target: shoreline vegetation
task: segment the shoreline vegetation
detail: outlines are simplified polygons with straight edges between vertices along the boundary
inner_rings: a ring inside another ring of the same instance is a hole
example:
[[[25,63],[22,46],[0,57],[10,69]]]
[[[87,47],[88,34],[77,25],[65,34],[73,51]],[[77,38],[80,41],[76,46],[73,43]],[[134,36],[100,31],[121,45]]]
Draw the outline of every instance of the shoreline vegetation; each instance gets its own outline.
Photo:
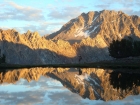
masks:
[[[59,68],[57,67],[64,68],[97,68],[112,69],[124,68],[127,69],[140,69],[140,57],[136,57],[138,58],[124,58],[118,59],[107,61],[103,61],[91,63],[79,63],[75,64],[77,63],[73,64],[47,64],[33,65],[29,65],[13,64],[1,63],[0,65],[0,69],[14,69],[27,68],[42,67],[48,67]]]

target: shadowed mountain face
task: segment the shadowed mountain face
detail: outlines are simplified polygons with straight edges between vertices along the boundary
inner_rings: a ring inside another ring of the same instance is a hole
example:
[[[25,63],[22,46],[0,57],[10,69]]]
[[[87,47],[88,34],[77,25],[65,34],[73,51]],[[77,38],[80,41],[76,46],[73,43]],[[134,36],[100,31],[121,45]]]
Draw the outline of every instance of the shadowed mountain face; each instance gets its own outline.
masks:
[[[57,80],[61,82],[65,88],[69,89],[71,92],[79,94],[80,96],[84,98],[88,98],[92,100],[99,99],[107,101],[109,100],[113,100],[122,99],[130,95],[138,95],[140,92],[140,74],[125,73],[121,72],[116,72],[111,70],[95,69],[94,68],[80,69],[82,70],[82,74],[80,75],[79,76],[78,69],[72,68],[56,68],[58,69],[52,68],[32,68],[30,69],[19,69],[6,71],[4,70],[0,72],[0,82],[1,84],[6,83],[14,83],[21,79],[22,78],[26,79],[29,82],[33,80],[38,81],[41,75],[47,77],[47,78],[50,77]]]

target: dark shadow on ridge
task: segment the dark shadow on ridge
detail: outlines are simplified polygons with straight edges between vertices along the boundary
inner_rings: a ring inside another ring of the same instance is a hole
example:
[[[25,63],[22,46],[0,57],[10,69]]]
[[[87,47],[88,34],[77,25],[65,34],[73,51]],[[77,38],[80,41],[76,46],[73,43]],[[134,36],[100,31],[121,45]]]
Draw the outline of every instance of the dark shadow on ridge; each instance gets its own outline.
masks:
[[[102,49],[95,47],[88,46],[84,46],[78,47],[77,51],[77,56],[69,58],[69,57],[62,55],[58,54],[55,52],[51,51],[48,49],[32,49],[25,45],[17,43],[9,42],[5,40],[4,41],[0,41],[1,46],[0,50],[1,48],[2,53],[6,55],[6,62],[13,64],[55,64],[72,63],[78,63],[78,55],[82,55],[83,57],[83,61],[82,59],[81,63],[87,62],[85,63],[92,62],[94,60],[96,61],[98,58],[99,57],[95,54],[93,53],[96,51],[101,50],[100,52],[106,51],[104,50],[107,48],[102,48]],[[96,60],[93,58],[96,57]],[[85,56],[88,55],[87,57]]]

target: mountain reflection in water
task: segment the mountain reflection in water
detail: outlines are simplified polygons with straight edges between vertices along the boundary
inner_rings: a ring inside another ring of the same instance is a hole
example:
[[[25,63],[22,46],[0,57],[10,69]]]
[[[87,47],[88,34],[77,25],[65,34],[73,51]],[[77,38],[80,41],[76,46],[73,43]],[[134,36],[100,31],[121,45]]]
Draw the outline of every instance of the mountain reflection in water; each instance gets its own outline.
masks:
[[[139,99],[140,95],[137,94],[139,94],[140,90],[140,74],[136,73],[127,73],[119,72],[111,70],[107,70],[94,68],[87,68],[81,69],[83,74],[79,75],[79,68],[31,68],[29,69],[25,69],[5,70],[1,70],[0,75],[0,101],[1,105],[9,104],[13,103],[13,105],[18,104],[27,104],[25,105],[32,104],[36,105],[43,104],[52,104],[59,105],[57,104],[63,105],[61,104],[73,105],[77,104],[81,105],[92,104],[90,105],[111,104],[117,103],[130,104],[136,104],[140,103]],[[129,96],[131,95],[136,95],[138,96]],[[110,101],[113,100],[115,101]]]

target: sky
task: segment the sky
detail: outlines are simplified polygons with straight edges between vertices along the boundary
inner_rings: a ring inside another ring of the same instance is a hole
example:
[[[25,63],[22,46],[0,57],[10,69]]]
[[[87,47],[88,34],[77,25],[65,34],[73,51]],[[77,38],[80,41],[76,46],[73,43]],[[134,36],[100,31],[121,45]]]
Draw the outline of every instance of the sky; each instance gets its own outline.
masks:
[[[17,30],[21,34],[25,33],[29,30],[33,32],[36,31],[42,36],[45,35],[50,34],[57,31],[66,23],[72,19],[78,17],[82,12],[87,13],[90,11],[94,11],[109,10],[122,11],[127,14],[130,15],[136,15],[140,16],[140,0],[0,0],[0,28],[3,29],[13,29]]]

